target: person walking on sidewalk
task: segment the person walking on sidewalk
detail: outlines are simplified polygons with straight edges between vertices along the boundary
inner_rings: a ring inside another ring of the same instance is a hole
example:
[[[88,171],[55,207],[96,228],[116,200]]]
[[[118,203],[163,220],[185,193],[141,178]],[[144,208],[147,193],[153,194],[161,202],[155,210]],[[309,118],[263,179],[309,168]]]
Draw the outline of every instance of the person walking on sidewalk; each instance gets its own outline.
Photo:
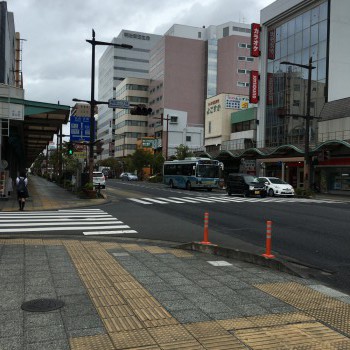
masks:
[[[24,209],[26,199],[28,196],[28,192],[27,188],[28,180],[25,173],[23,172],[21,172],[19,176],[16,179],[17,196],[19,204],[19,210],[23,211]]]

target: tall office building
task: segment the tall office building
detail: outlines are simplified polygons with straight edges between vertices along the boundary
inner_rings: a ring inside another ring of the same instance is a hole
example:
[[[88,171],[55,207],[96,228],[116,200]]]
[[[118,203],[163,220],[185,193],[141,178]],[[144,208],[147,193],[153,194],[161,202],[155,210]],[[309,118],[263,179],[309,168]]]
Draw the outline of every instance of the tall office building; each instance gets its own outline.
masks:
[[[235,94],[241,96],[247,96],[249,89],[249,71],[257,68],[257,60],[250,56],[250,25],[242,23],[229,22],[218,26],[196,27],[175,24],[162,36],[140,33],[135,33],[125,30],[112,42],[132,44],[135,48],[131,50],[108,47],[100,60],[99,75],[99,100],[105,101],[116,96],[115,92],[121,80],[127,77],[149,79],[149,87],[148,96],[142,96],[142,101],[154,110],[148,119],[148,135],[163,140],[161,147],[164,155],[170,156],[174,154],[178,145],[183,144],[194,150],[204,146],[205,99],[223,93]],[[105,151],[104,157],[113,156],[112,128],[115,129],[116,139],[124,139],[119,128],[115,128],[116,120],[116,115],[125,114],[124,112],[109,110],[104,104],[99,108],[98,138],[111,141],[112,146],[109,151]],[[132,102],[130,91],[128,96],[122,97]]]
[[[152,47],[162,36],[151,34],[126,30],[122,30],[118,37],[114,38],[112,42],[118,44],[125,44],[132,45],[133,49],[126,49],[119,47],[108,46],[99,61],[98,90],[98,99],[101,101],[107,101],[112,98],[116,98],[116,90],[119,84],[127,77],[134,78],[140,78],[149,79],[150,59],[150,51]],[[102,158],[107,158],[114,155],[114,134],[115,116],[118,111],[114,111],[106,105],[99,105],[99,111],[97,137],[99,139],[103,139],[105,145]]]

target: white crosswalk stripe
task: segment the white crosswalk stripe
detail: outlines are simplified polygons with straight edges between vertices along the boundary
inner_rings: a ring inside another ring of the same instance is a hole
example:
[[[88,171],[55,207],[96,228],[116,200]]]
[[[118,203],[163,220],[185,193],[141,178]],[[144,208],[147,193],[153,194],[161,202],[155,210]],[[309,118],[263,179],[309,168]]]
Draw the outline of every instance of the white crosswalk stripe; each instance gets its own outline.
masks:
[[[128,198],[128,200],[145,205],[154,204],[185,204],[192,203],[196,204],[203,203],[243,203],[247,202],[268,203],[291,203],[295,202],[302,203],[343,203],[335,200],[327,200],[302,198],[286,197],[288,198],[276,197],[264,197],[266,198],[254,197],[248,198],[232,196],[209,196],[177,197],[171,196],[173,197],[144,197],[140,199],[136,198]]]
[[[132,233],[137,233],[137,231],[133,230],[121,221],[100,209],[68,209],[70,210],[19,212],[0,212],[0,233],[16,233],[54,231],[77,231],[87,235],[100,235]]]

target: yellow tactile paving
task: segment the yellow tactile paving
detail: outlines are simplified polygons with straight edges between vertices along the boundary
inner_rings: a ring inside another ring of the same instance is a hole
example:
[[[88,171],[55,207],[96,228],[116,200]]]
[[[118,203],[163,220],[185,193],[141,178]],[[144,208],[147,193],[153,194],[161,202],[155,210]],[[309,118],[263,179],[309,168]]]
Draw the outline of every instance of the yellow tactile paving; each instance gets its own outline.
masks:
[[[71,350],[114,350],[115,348],[109,336],[107,335],[99,335],[95,336],[89,336],[73,338],[70,338],[70,344]]]
[[[194,255],[186,251],[179,249],[168,249],[167,252],[172,254],[177,257],[186,258],[192,258],[193,256]]]
[[[140,251],[144,250],[144,248],[137,244],[120,244],[121,248],[125,249],[127,251]]]
[[[163,254],[167,253],[167,250],[157,246],[143,246],[144,250],[148,251],[149,253],[156,254]]]
[[[333,345],[339,343],[343,344],[345,349],[350,347],[350,339],[332,330],[320,323],[316,322],[312,323],[307,323],[264,328],[257,329],[241,330],[235,332],[235,336],[253,349],[261,350],[280,349],[308,349],[311,347],[317,349],[338,349]]]
[[[256,285],[256,287],[299,309],[310,316],[314,317],[318,320],[326,323],[332,327],[350,336],[350,305],[334,299],[308,287],[294,282],[287,283],[282,283],[262,284]]]
[[[224,335],[228,335],[229,333],[219,324],[215,321],[210,321],[208,322],[203,322],[193,323],[185,325],[184,326],[196,339],[201,338],[213,336]]]
[[[207,337],[198,339],[199,342],[203,345],[206,350],[235,350],[250,349],[246,346],[239,340],[233,335],[229,334],[230,335],[224,335],[211,337]]]
[[[129,331],[143,329],[144,327],[137,317],[133,316],[126,316],[128,317],[107,318],[102,320],[108,333],[114,332]]]
[[[160,327],[151,328],[150,327],[149,332],[159,345],[160,344],[166,344],[174,342],[190,340],[192,341],[196,339],[190,334],[190,333],[183,325],[179,324],[175,325]]]
[[[112,333],[109,334],[116,349],[128,349],[134,347],[140,347],[150,345],[157,345],[155,341],[148,331],[144,329],[140,329],[142,330],[127,331]]]
[[[195,323],[182,325],[165,310],[156,299],[151,296],[106,250],[111,245],[90,241],[82,243],[78,241],[27,239],[8,240],[1,239],[0,244],[10,244],[43,245],[64,245],[76,267],[79,275],[86,288],[98,312],[108,334],[74,338],[70,339],[71,350],[119,349],[138,350],[195,350],[200,349],[213,350],[264,349],[268,350],[277,349],[350,349],[350,339],[342,334],[350,335],[350,306],[303,285],[294,282],[282,283],[260,284],[255,287],[298,308],[300,312],[247,317],[235,319]],[[146,251],[156,255],[161,252],[174,253],[172,249],[146,246]],[[129,249],[139,249],[138,245],[122,244]]]

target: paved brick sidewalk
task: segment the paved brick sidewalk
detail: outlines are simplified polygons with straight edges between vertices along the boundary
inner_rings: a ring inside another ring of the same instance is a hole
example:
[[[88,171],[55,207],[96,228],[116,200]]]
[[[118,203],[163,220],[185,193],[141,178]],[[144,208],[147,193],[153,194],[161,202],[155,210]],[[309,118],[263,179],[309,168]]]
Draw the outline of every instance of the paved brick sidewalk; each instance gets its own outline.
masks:
[[[240,261],[227,259],[202,253],[174,249],[170,246],[123,239],[107,242],[67,240],[32,239],[0,239],[0,349],[66,350],[123,349],[256,349],[350,349],[350,297],[320,285],[315,282]],[[51,298],[64,301],[65,305],[58,310],[49,312],[30,312],[21,310],[22,303],[39,298]]]

